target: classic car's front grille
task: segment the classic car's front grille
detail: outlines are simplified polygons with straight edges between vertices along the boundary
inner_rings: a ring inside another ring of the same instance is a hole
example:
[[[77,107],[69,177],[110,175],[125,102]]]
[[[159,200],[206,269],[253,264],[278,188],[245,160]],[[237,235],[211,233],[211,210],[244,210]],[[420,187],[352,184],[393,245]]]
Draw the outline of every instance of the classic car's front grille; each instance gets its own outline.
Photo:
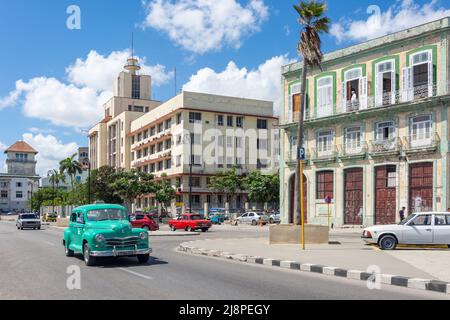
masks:
[[[106,239],[106,244],[112,246],[133,246],[137,244],[138,244],[139,238],[137,237],[129,237],[125,238],[112,238]]]

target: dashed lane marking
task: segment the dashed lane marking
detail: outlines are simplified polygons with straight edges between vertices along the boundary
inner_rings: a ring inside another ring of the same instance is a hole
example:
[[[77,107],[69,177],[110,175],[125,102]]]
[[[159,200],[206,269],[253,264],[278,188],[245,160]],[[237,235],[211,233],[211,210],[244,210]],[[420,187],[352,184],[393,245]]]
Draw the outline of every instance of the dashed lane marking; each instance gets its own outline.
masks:
[[[136,272],[129,270],[128,270],[124,268],[118,268],[121,270],[134,275],[145,279],[148,280],[152,280],[153,278]]]

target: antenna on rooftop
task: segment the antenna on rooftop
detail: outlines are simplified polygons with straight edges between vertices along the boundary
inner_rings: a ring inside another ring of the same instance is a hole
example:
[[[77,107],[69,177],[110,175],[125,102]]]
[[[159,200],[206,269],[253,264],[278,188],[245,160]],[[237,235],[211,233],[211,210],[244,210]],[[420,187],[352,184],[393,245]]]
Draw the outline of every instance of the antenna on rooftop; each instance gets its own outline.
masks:
[[[132,32],[131,46],[132,52],[131,57],[134,58],[134,32]]]

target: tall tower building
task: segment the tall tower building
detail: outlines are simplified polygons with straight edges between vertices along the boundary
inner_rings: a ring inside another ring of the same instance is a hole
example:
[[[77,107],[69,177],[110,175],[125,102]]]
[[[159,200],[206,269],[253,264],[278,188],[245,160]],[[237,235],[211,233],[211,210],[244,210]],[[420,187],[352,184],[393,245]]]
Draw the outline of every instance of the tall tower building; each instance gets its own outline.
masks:
[[[0,211],[24,211],[29,210],[29,202],[33,193],[38,190],[40,177],[36,174],[36,161],[35,156],[39,153],[24,141],[18,141],[5,150],[6,157],[7,173],[0,173]]]
[[[103,105],[104,111],[104,118],[97,124],[89,130],[89,156],[92,170],[106,165],[117,168],[130,169],[130,143],[127,136],[130,131],[130,123],[140,117],[152,110],[162,103],[158,101],[151,100],[151,76],[140,74],[141,67],[137,58],[132,56],[127,61],[122,72],[120,72],[113,85],[113,97]]]

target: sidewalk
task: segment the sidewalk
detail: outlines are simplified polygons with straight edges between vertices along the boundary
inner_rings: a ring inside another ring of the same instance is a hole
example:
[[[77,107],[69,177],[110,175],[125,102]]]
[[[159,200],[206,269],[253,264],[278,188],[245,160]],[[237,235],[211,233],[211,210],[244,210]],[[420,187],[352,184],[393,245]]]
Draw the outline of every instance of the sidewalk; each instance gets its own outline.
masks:
[[[330,236],[330,241],[341,243],[339,244],[315,245],[307,245],[304,252],[299,245],[269,245],[267,238],[223,239],[197,240],[182,244],[187,247],[224,252],[233,255],[241,255],[249,257],[259,257],[284,261],[290,261],[340,268],[350,270],[359,270],[366,272],[369,267],[377,266],[380,273],[415,278],[446,281],[450,283],[450,249],[420,249],[400,248],[391,252],[382,251],[375,247],[365,245],[361,239],[344,237],[335,234]]]

